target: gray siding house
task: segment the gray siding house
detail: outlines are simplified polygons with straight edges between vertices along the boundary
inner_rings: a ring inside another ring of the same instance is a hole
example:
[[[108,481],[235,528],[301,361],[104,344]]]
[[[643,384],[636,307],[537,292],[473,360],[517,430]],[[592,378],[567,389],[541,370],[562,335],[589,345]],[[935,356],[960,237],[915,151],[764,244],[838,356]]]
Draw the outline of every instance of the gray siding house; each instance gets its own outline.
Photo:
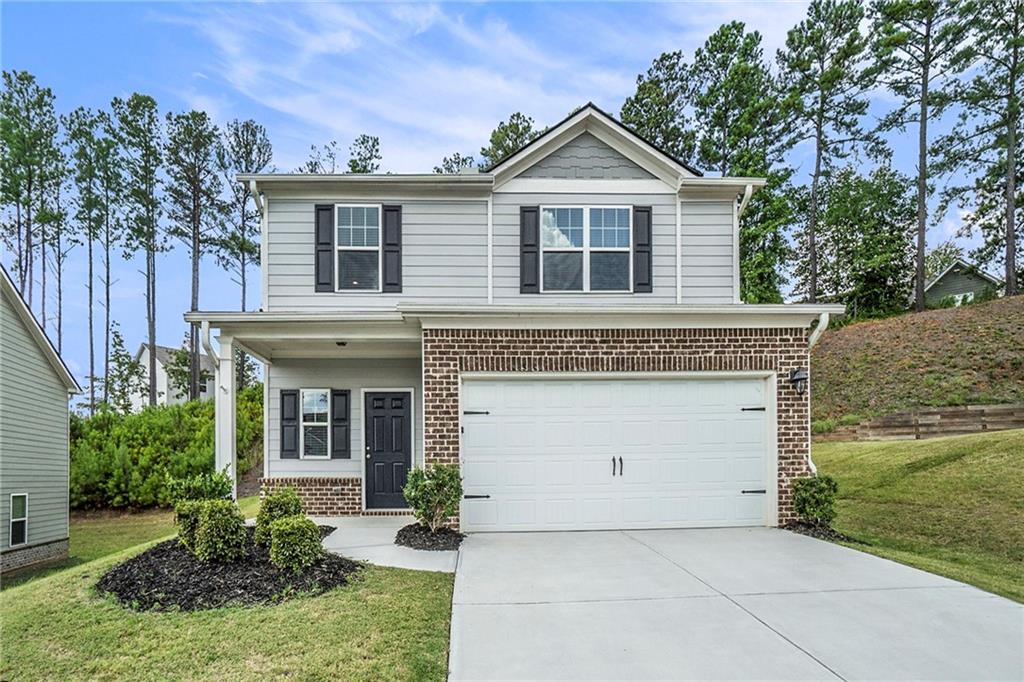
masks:
[[[945,298],[952,298],[956,306],[968,303],[986,294],[998,292],[1002,284],[1000,281],[979,268],[963,260],[958,259],[928,283],[925,288],[925,304],[931,307],[938,306]]]
[[[69,443],[68,438],[69,394],[80,392],[79,386],[36,321],[5,270],[0,266],[0,425],[0,570],[5,572],[40,562],[67,557],[69,532]]]
[[[200,323],[205,348],[215,361],[216,451],[218,468],[235,467],[233,350],[239,346],[265,364],[265,490],[294,486],[314,515],[407,513],[401,490],[409,469],[444,463],[460,467],[466,492],[457,521],[464,531],[494,531],[776,525],[792,518],[790,481],[813,470],[809,447],[808,351],[841,305],[744,305],[739,298],[739,219],[763,178],[708,178],[642,138],[590,103],[506,159],[486,170],[454,175],[242,175],[261,211],[262,308],[258,312],[189,312],[185,320]]]

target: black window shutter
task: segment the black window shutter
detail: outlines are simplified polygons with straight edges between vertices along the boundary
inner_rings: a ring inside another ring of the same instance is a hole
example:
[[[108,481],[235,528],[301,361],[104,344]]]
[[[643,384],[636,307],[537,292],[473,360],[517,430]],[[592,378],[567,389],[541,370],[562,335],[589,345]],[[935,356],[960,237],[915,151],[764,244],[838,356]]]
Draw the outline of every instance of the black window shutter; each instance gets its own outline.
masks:
[[[520,207],[520,292],[526,294],[539,293],[539,260],[540,256],[539,245],[539,207],[524,207]]]
[[[285,459],[299,459],[299,391],[294,389],[280,390],[280,458]]]
[[[350,390],[331,390],[331,459],[349,459],[351,455],[350,416]]]
[[[633,292],[638,293],[652,293],[652,211],[651,207],[634,206],[633,211]]]
[[[333,243],[334,219],[334,206],[329,204],[317,204],[315,208],[315,261],[315,292],[331,292],[335,291],[334,282],[334,265],[335,261]]]
[[[402,206],[383,206],[383,221],[382,258],[383,262],[382,287],[382,292],[402,292]]]

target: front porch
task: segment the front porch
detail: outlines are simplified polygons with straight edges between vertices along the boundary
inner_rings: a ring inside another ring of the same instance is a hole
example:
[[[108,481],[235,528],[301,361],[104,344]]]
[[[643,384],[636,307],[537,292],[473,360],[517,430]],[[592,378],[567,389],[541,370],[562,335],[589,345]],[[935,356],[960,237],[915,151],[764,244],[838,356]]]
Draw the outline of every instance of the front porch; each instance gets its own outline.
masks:
[[[236,480],[235,350],[243,350],[264,365],[263,467],[261,483],[263,493],[291,486],[301,495],[308,513],[319,517],[404,515],[408,513],[401,491],[408,470],[423,463],[421,336],[419,326],[408,323],[393,313],[381,312],[355,316],[305,316],[302,321],[267,313],[218,314],[214,321],[200,320],[205,351],[215,360],[215,467]]]

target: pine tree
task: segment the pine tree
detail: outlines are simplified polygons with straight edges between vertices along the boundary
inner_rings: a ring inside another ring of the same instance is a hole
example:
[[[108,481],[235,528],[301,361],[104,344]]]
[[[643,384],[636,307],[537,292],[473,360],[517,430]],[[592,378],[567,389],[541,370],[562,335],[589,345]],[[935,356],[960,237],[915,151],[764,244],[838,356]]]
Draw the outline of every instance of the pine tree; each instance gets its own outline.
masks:
[[[222,186],[217,159],[219,132],[206,113],[194,110],[181,114],[168,114],[166,118],[167,131],[166,160],[167,182],[166,186],[167,214],[171,221],[167,234],[184,242],[188,246],[191,265],[191,312],[199,311],[200,265],[203,254],[208,251],[223,225],[226,215],[226,205],[220,198]],[[199,333],[198,325],[193,323],[190,330],[191,376],[188,393],[190,400],[198,399],[200,390]]]
[[[123,415],[131,411],[132,397],[146,397],[150,395],[150,389],[145,378],[145,370],[135,356],[128,352],[116,321],[112,325],[111,331],[112,347],[111,352],[110,375],[104,378],[104,383],[109,386],[108,399],[107,405]]]
[[[906,131],[908,124],[918,124],[916,259],[914,303],[916,311],[924,310],[925,265],[929,188],[928,124],[940,115],[951,100],[948,95],[950,64],[963,38],[965,26],[959,19],[954,4],[949,0],[876,0],[872,6],[872,49],[880,71],[880,81],[900,99],[898,107],[882,120],[879,129]]]
[[[338,164],[338,144],[336,140],[333,140],[319,148],[314,145],[311,146],[309,159],[302,165],[296,169],[295,173],[320,174],[333,174],[337,172]]]
[[[490,167],[503,160],[541,134],[536,128],[533,119],[519,112],[515,112],[505,121],[500,122],[492,132],[489,138],[489,145],[480,149],[481,160],[482,167]]]
[[[381,159],[379,137],[361,134],[354,141],[350,147],[350,157],[347,164],[349,173],[370,174],[378,171]]]
[[[458,174],[466,169],[471,168],[475,165],[475,161],[472,155],[465,156],[456,151],[453,155],[444,157],[440,165],[433,168],[435,174]]]
[[[87,318],[89,369],[88,377],[89,389],[88,407],[91,415],[97,407],[96,391],[97,377],[95,357],[94,308],[95,297],[94,290],[95,274],[94,245],[102,230],[103,222],[100,180],[96,162],[97,157],[96,132],[100,121],[93,111],[80,107],[72,112],[65,120],[74,161],[74,181],[76,189],[75,216],[78,226],[78,233],[86,246],[87,260]]]
[[[102,227],[100,235],[104,270],[101,280],[103,287],[103,306],[105,315],[103,368],[104,376],[102,402],[108,402],[109,384],[106,379],[110,372],[112,319],[111,314],[111,291],[113,284],[111,266],[113,251],[124,243],[124,229],[122,198],[125,188],[120,150],[117,142],[115,125],[109,114],[101,111],[97,115],[99,125],[95,137],[95,163],[99,185],[99,210],[102,217]]]
[[[959,20],[969,29],[963,47],[953,58],[953,67],[958,71],[969,71],[966,78],[957,82],[952,95],[961,107],[958,121],[953,131],[936,142],[936,171],[967,173],[969,181],[948,188],[939,207],[943,212],[952,204],[972,208],[965,221],[965,232],[980,232],[985,243],[974,253],[981,264],[1001,261],[1005,272],[1005,294],[1018,295],[1021,269],[1017,262],[1017,249],[1024,246],[1016,226],[1024,203],[1019,195],[1024,173],[1021,160],[1024,155],[1024,135],[1021,130],[1022,112],[1024,108],[1024,0],[964,0],[958,4]]]
[[[621,120],[642,137],[685,162],[692,162],[696,153],[696,131],[687,108],[691,100],[693,70],[684,60],[681,51],[662,53],[644,75],[638,75],[636,93],[625,100],[620,113]]]
[[[147,341],[149,349],[148,394],[149,405],[155,405],[157,397],[156,380],[156,255],[166,249],[166,236],[160,225],[161,207],[159,194],[161,182],[159,175],[163,150],[163,134],[156,102],[152,97],[135,93],[126,100],[115,98],[112,105],[117,124],[116,129],[118,145],[123,158],[124,182],[127,189],[123,196],[125,221],[127,228],[125,251],[127,257],[138,251],[143,251],[145,259]]]
[[[779,52],[777,60],[794,105],[798,140],[812,140],[814,144],[814,162],[808,199],[805,237],[807,253],[806,277],[802,282],[809,301],[816,302],[818,293],[818,262],[816,230],[818,220],[820,184],[827,168],[837,160],[847,156],[855,144],[874,141],[871,135],[861,128],[860,121],[867,111],[868,101],[866,93],[873,83],[873,73],[866,63],[868,41],[859,30],[864,13],[860,0],[812,0],[805,19],[788,32],[785,49]]]
[[[963,249],[952,240],[948,240],[939,244],[927,252],[925,259],[925,272],[927,280],[931,280],[941,274],[950,266],[958,260],[963,258]]]

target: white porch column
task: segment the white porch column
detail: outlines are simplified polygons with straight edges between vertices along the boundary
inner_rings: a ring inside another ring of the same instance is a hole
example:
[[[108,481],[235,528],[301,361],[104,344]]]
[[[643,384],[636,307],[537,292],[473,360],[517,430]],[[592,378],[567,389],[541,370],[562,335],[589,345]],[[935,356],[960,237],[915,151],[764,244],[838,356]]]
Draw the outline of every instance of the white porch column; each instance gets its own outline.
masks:
[[[219,359],[216,364],[215,383],[215,467],[218,472],[225,471],[232,482],[232,498],[237,500],[236,453],[236,377],[234,369],[234,351],[232,338],[222,334],[219,338]]]

